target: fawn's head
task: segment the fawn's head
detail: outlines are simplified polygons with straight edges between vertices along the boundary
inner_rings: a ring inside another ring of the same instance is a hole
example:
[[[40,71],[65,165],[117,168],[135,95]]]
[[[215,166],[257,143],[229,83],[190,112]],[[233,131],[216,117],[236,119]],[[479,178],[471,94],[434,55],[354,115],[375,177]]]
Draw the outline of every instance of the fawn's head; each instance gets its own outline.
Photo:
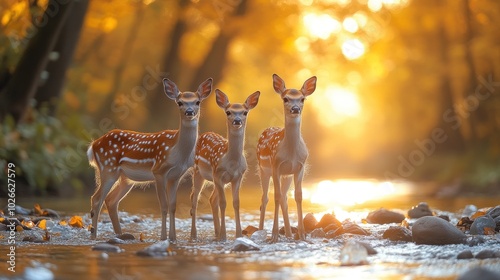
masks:
[[[181,119],[192,120],[199,117],[199,111],[201,102],[209,96],[212,90],[212,86],[213,80],[210,78],[200,84],[196,92],[184,91],[186,92],[180,92],[177,87],[175,83],[166,78],[163,79],[164,90],[167,97],[175,101],[179,107],[181,114]]]
[[[227,117],[228,123],[232,125],[233,128],[238,129],[245,127],[246,123],[247,116],[250,110],[254,108],[257,104],[259,99],[260,94],[259,90],[250,95],[243,104],[237,103],[231,104],[228,99],[227,95],[218,89],[216,89],[216,101],[219,107],[225,111]]]
[[[274,89],[281,97],[283,101],[286,116],[296,117],[300,117],[303,109],[304,102],[307,96],[311,95],[315,91],[317,78],[314,76],[306,80],[300,90],[294,89],[288,89],[285,87],[285,83],[277,74],[273,74],[273,85]]]

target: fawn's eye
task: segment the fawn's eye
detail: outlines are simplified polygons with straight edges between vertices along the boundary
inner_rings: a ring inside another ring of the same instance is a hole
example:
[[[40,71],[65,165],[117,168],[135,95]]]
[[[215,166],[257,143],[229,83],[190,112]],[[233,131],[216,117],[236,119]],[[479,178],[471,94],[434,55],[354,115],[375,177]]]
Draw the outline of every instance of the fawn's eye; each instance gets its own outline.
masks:
[[[197,100],[196,105],[199,106],[201,102],[199,100],[198,102]]]
[[[227,111],[225,112],[227,116],[230,116],[231,114],[231,112],[229,111]]]
[[[177,104],[179,107],[183,105],[183,103],[179,101],[178,100]]]
[[[245,116],[249,115],[248,114],[248,111],[244,111],[243,114]]]
[[[289,99],[285,97],[284,99],[283,97],[283,101],[286,103],[290,102],[289,101]]]

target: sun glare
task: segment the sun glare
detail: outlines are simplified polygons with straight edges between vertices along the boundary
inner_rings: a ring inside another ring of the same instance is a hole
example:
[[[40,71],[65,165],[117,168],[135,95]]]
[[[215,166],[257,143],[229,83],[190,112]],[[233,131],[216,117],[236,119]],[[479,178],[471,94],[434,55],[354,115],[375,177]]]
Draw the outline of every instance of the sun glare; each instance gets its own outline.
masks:
[[[319,91],[321,98],[310,99],[314,105],[320,112],[321,117],[320,120],[325,125],[339,124],[349,118],[357,116],[361,113],[361,107],[356,94],[345,88],[338,86],[328,86],[325,90]]]
[[[352,60],[356,59],[362,56],[365,52],[365,47],[363,43],[358,39],[350,39],[345,41],[342,45],[341,49],[343,54],[347,59]]]
[[[305,27],[312,37],[322,39],[324,40],[329,38],[332,34],[337,33],[341,30],[342,26],[340,22],[327,14],[323,14],[307,13],[303,17],[303,22]]]
[[[346,180],[333,181],[329,180],[325,180],[316,184],[311,191],[310,197],[310,201],[316,204],[320,204],[327,207],[331,207],[338,206],[336,207],[355,206],[369,201],[373,201],[389,197],[395,193],[395,188],[392,182],[388,182],[366,181]]]

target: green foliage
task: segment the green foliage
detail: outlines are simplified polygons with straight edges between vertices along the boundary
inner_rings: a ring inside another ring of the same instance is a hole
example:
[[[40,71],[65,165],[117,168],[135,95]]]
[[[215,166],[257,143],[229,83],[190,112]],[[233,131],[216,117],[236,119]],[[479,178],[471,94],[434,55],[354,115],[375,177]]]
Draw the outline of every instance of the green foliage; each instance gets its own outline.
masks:
[[[74,156],[79,154],[76,149],[82,141],[77,135],[78,127],[82,128],[82,123],[73,117],[65,118],[58,118],[48,115],[45,109],[38,110],[32,109],[27,120],[16,125],[12,117],[7,116],[0,127],[0,168],[5,168],[6,163],[11,162],[16,165],[16,179],[24,178],[30,187],[29,192],[45,193],[49,187],[56,187],[67,181],[77,191],[82,184],[74,176],[86,171],[88,167],[86,161]],[[2,172],[0,180],[4,182],[6,174]],[[68,119],[67,123],[61,120]]]

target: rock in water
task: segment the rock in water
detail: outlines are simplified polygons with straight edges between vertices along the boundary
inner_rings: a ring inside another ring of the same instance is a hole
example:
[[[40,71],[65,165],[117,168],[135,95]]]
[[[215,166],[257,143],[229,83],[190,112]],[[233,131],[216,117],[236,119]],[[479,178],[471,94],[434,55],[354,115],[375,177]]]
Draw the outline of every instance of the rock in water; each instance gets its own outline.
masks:
[[[24,272],[24,276],[23,279],[38,280],[50,280],[54,279],[54,275],[51,270],[47,268],[42,266],[37,266],[39,267],[26,267]]]
[[[390,226],[383,234],[383,239],[388,239],[392,241],[400,241],[411,242],[413,241],[412,236],[412,234],[410,230],[404,227],[398,226]]]
[[[155,257],[160,257],[167,256],[169,253],[170,248],[170,244],[168,240],[164,240],[153,244],[137,252],[136,254],[140,256]]]
[[[316,224],[316,228],[322,228],[324,229],[330,225],[333,224],[337,225],[337,227],[341,227],[342,225],[342,223],[336,219],[337,218],[333,215],[328,213],[324,215],[323,216],[320,221]]]
[[[474,205],[466,205],[463,210],[462,212],[462,216],[465,217],[470,217],[477,212],[478,208]]]
[[[251,235],[250,239],[255,242],[258,243],[262,243],[266,241],[267,237],[267,231],[265,230],[257,230]]]
[[[500,251],[496,251],[488,249],[484,249],[476,254],[475,258],[478,259],[487,259],[496,258],[500,257]]]
[[[411,218],[420,218],[426,216],[433,216],[433,213],[427,203],[423,202],[420,202],[419,204],[408,211],[408,216]]]
[[[468,271],[464,274],[459,277],[458,280],[496,280],[500,279],[500,274],[496,272],[491,271],[485,268],[480,267],[476,267]]]
[[[494,219],[498,217],[500,217],[500,205],[498,206],[497,206],[488,210],[486,214],[490,216]]]
[[[414,224],[412,228],[412,233],[413,241],[417,244],[437,245],[454,244],[462,244],[466,241],[466,237],[464,233],[463,233],[454,226],[448,222],[440,218],[432,216],[426,216],[417,220]]]
[[[487,215],[476,218],[475,220],[474,220],[470,228],[470,234],[477,235],[487,235],[489,231],[490,232],[494,232],[496,227],[496,223],[494,219],[488,215]]]
[[[324,238],[326,235],[322,228],[318,228],[314,230],[310,233],[312,239],[313,238]]]
[[[350,241],[345,242],[346,243],[342,249],[340,255],[340,262],[342,266],[363,265],[368,263],[367,259],[368,255],[367,249],[361,244],[355,241]]]
[[[92,250],[96,251],[113,252],[119,253],[123,251],[122,250],[120,247],[110,244],[106,243],[99,243],[92,247]]]
[[[369,213],[366,219],[369,223],[374,224],[383,224],[396,223],[400,223],[406,218],[403,214],[392,211],[382,208],[378,209]]]
[[[461,252],[457,255],[457,259],[470,259],[474,258],[472,251],[468,250],[466,250]]]
[[[260,250],[260,247],[250,239],[244,237],[240,237],[235,240],[231,247],[231,251],[256,251]]]
[[[304,228],[306,233],[310,233],[311,232],[315,229],[318,222],[314,215],[311,213],[309,213],[305,215],[303,219]]]

